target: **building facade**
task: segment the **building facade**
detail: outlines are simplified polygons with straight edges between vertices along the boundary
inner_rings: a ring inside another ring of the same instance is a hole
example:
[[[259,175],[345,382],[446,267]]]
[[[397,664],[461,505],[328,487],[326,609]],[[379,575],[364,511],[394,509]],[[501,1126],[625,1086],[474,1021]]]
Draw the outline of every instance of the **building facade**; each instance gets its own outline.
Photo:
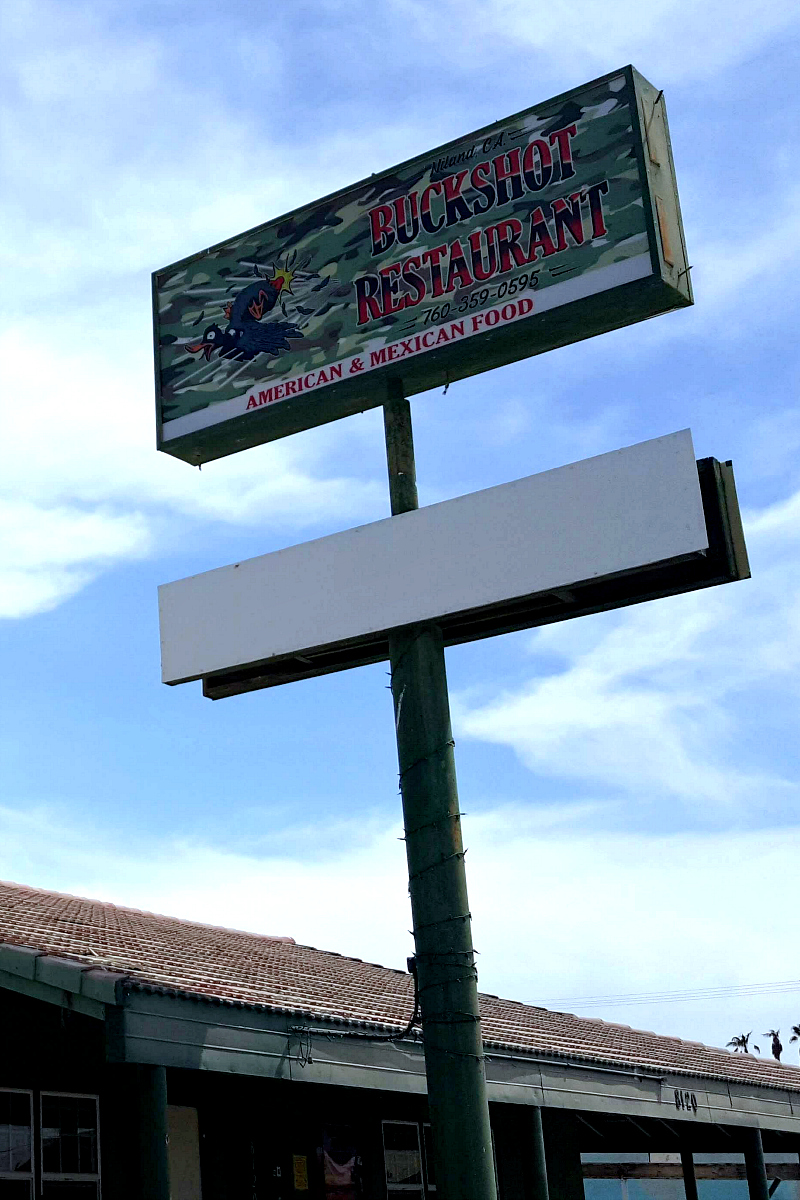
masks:
[[[407,1028],[414,1008],[412,975],[273,938],[216,928],[4,883],[0,887],[0,1009],[4,1034],[0,1070],[0,1200],[112,1200],[431,1200],[435,1193],[421,1035]],[[726,1200],[740,1192],[756,1200],[796,1200],[800,1143],[800,1068],[482,995],[482,1027],[500,1200],[678,1200]]]

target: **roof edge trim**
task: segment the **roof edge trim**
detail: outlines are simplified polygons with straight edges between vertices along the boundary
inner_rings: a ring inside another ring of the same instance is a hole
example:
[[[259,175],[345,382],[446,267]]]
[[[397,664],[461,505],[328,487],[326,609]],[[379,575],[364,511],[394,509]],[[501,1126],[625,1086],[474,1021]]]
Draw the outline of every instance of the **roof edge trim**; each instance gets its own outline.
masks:
[[[100,1009],[107,1004],[116,1005],[120,1003],[119,984],[126,976],[114,971],[62,955],[50,954],[34,948],[8,943],[0,943],[0,986],[29,995],[35,995],[66,1007],[81,1008],[79,1001],[85,1001],[90,1010],[94,1004]],[[33,991],[22,984],[36,985]],[[105,1015],[93,1010],[88,1015]],[[57,997],[70,997],[68,1001]],[[52,996],[44,994],[48,989]]]

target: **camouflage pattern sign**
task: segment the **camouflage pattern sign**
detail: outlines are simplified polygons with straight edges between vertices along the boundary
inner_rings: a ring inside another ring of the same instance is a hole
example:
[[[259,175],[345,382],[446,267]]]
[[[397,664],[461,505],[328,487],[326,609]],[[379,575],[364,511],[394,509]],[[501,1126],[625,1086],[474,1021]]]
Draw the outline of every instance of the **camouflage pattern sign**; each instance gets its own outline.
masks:
[[[484,129],[153,274],[159,449],[197,464],[383,403],[388,378],[401,379],[408,395],[692,302],[662,93],[629,67]]]

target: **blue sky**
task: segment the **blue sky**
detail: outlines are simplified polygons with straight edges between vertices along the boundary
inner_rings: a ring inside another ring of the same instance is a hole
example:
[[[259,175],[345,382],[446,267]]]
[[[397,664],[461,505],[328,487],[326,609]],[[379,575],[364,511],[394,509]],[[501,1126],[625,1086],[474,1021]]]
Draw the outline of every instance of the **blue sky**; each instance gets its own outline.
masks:
[[[211,704],[194,684],[168,690],[160,684],[157,584],[388,515],[380,413],[372,412],[196,469],[154,451],[149,273],[160,266],[628,62],[665,90],[697,305],[414,399],[420,499],[427,504],[690,426],[698,455],[733,459],[751,554],[752,581],[455,649],[447,654],[481,987],[527,1002],[794,979],[800,838],[797,731],[800,649],[800,498],[797,318],[800,212],[796,70],[800,21],[789,2],[578,1],[540,7],[508,0],[194,4],[74,3],[6,5],[0,20],[6,67],[2,106],[0,401],[0,877],[274,934],[397,966],[411,949],[390,698],[383,665]],[[800,1022],[800,992],[712,1002],[591,1008],[586,1013],[722,1044],[734,1033]]]

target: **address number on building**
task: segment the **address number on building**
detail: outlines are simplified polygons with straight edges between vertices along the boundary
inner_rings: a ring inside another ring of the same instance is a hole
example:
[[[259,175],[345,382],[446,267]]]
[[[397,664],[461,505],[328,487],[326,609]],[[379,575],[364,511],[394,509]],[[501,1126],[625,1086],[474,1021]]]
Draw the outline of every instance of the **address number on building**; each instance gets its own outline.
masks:
[[[696,1092],[674,1089],[674,1100],[676,1109],[680,1111],[690,1111],[696,1114],[698,1110],[698,1102]]]

